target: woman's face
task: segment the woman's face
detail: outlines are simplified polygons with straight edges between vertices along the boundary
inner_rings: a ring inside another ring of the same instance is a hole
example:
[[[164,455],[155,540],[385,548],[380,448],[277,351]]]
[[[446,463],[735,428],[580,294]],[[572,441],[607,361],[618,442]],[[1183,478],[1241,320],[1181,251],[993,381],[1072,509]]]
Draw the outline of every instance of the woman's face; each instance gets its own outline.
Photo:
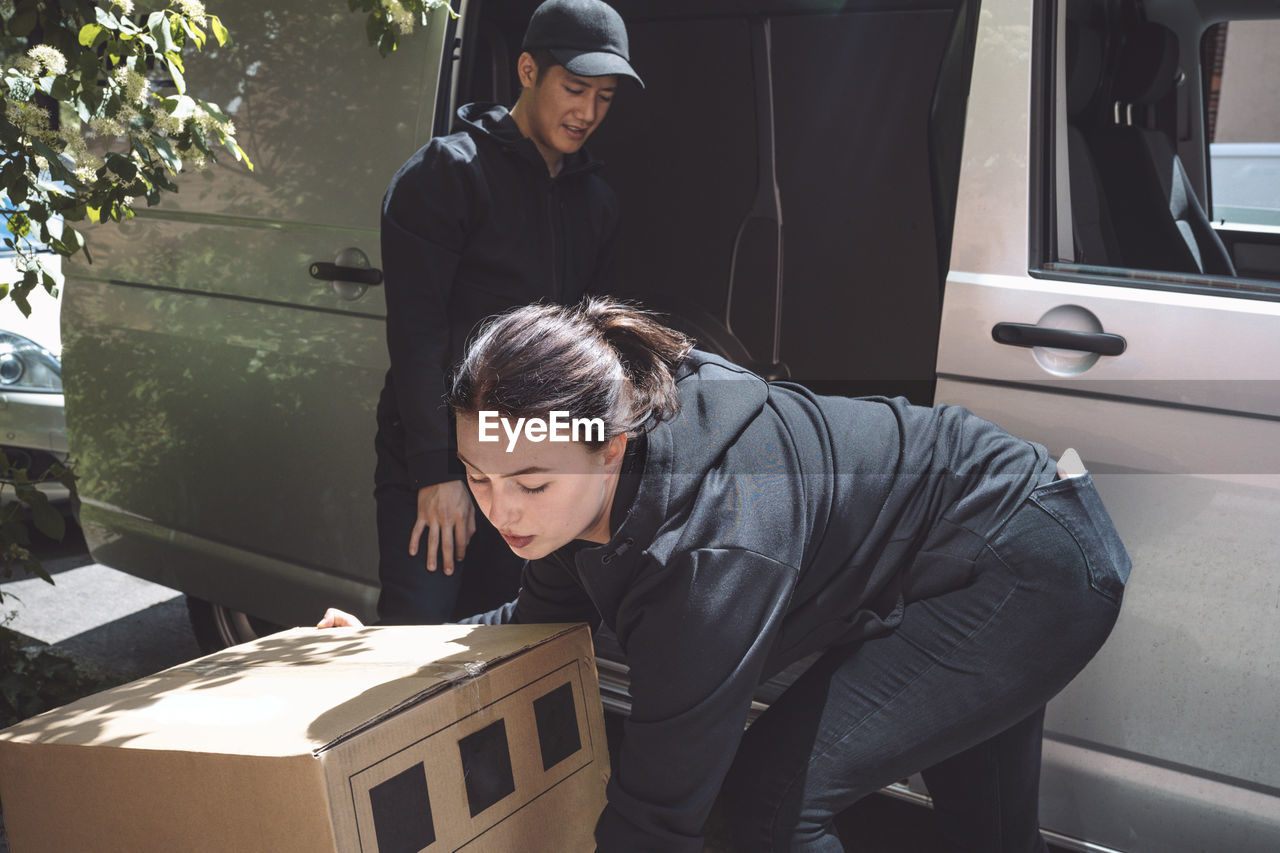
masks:
[[[481,441],[481,420],[475,413],[457,416],[458,455],[466,469],[467,481],[481,510],[517,555],[526,559],[539,559],[577,538],[604,544],[610,538],[609,516],[626,442],[625,436],[617,436],[598,451],[576,441],[531,441],[523,428],[513,440],[506,429],[516,430],[516,422],[487,420],[484,436],[497,436],[497,441]]]

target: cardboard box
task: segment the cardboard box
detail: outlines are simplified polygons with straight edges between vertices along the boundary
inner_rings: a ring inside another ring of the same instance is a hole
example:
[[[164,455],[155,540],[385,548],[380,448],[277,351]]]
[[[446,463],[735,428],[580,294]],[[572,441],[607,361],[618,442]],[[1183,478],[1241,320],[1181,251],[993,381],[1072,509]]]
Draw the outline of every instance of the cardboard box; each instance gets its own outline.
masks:
[[[604,802],[608,757],[590,633],[583,625],[492,626],[437,626],[285,631],[78,701],[0,732],[0,797],[12,853],[254,851],[413,853],[420,851],[593,851],[593,828]]]

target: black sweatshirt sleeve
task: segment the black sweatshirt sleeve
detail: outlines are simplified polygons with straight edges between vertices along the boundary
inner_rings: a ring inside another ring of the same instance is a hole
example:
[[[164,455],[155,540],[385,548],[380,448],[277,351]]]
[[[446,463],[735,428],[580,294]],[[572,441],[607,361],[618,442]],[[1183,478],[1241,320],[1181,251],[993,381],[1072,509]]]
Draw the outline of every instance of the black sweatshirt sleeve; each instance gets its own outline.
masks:
[[[547,558],[526,562],[522,574],[522,583],[517,599],[493,610],[460,620],[461,624],[481,624],[485,625],[578,622],[587,622],[594,631],[600,623],[599,613],[574,575],[558,558],[553,555]]]
[[[749,707],[783,618],[794,583],[795,570],[761,555],[743,550],[705,549],[684,554],[676,565],[645,573],[645,580],[633,586],[619,613],[617,632],[630,668],[632,712],[626,723],[618,763],[608,784],[608,804],[598,823],[595,833],[599,851],[702,851],[702,828],[740,742]]]
[[[381,248],[385,282],[387,341],[398,408],[404,427],[406,464],[417,488],[450,480],[451,435],[448,414],[444,400],[450,329],[448,308],[476,194],[462,156],[435,140],[415,155],[394,178],[384,200],[381,222]]]

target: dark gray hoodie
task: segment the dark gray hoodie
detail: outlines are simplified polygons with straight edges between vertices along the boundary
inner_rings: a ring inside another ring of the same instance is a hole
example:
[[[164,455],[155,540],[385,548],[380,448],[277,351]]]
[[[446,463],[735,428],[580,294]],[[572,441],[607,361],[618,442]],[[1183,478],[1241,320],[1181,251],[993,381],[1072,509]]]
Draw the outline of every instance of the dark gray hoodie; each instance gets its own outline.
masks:
[[[913,407],[902,399],[817,397],[798,385],[767,382],[720,358],[694,351],[677,373],[681,412],[647,434],[641,471],[618,489],[610,542],[600,547],[576,542],[526,566],[518,601],[468,622],[604,622],[616,633],[630,669],[633,705],[596,834],[601,851],[700,851],[702,826],[732,760],[758,683],[814,651],[873,637],[898,625],[905,603],[966,585],[987,539],[1037,485],[1054,479],[1054,464],[1044,447],[1016,438],[959,407]]]
[[[378,425],[383,438],[401,453],[415,488],[454,478],[461,472],[451,449],[452,431],[444,402],[446,372],[461,356],[469,333],[483,318],[541,299],[567,304],[576,303],[586,291],[607,293],[619,213],[615,194],[595,172],[601,166],[582,150],[565,158],[561,172],[553,179],[532,140],[524,137],[504,106],[471,103],[458,111],[457,132],[433,139],[409,159],[392,179],[383,204],[381,230],[390,366],[378,406]]]

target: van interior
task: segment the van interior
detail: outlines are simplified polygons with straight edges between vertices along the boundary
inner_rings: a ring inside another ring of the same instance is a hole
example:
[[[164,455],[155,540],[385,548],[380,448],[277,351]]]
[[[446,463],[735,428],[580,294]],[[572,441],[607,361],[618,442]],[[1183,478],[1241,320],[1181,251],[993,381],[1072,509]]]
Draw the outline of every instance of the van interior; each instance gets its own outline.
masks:
[[[644,90],[626,83],[588,148],[621,201],[624,222],[619,256],[622,294],[669,313],[706,348],[718,351],[775,378],[790,377],[829,394],[905,394],[920,403],[931,401],[942,288],[949,248],[976,3],[933,0],[900,3],[691,0],[677,4],[615,2],[628,22],[633,65],[644,79]],[[536,3],[487,1],[469,6],[478,15],[464,24],[459,103],[482,99],[512,104],[517,94],[512,68],[524,27]]]
[[[1247,84],[1246,76],[1274,71],[1274,59],[1251,55],[1248,27],[1278,14],[1274,4],[1247,0],[1229,0],[1192,4],[1153,0],[1144,3],[1110,0],[1068,0],[1065,11],[1065,95],[1059,120],[1065,116],[1070,182],[1056,187],[1059,215],[1070,211],[1072,243],[1058,245],[1057,260],[1093,273],[1115,268],[1163,273],[1151,277],[1173,283],[1275,293],[1280,279],[1280,242],[1274,229],[1260,223],[1236,222],[1214,217],[1211,153],[1216,134],[1233,139],[1258,133],[1257,125],[1248,129],[1235,113],[1219,115],[1227,44],[1231,45],[1235,74],[1225,84],[1236,88]],[[1270,130],[1276,130],[1274,98],[1256,104],[1258,114],[1272,117]],[[1269,138],[1248,138],[1253,144],[1274,142],[1273,132]],[[1239,37],[1227,41],[1231,25]],[[1272,183],[1273,207],[1280,206]]]
[[[911,0],[890,5],[872,0],[695,0],[670,5],[617,0],[630,29],[633,64],[646,82],[643,90],[625,83],[607,119],[587,145],[622,204],[624,223],[619,254],[622,294],[665,312],[700,343],[772,378],[793,378],[821,393],[905,395],[917,403],[932,403],[940,311],[947,270],[979,2],[975,0]],[[1066,0],[1064,8],[1044,2],[1035,11],[1046,38],[1037,43],[1035,61],[1045,87],[1045,127],[1029,144],[1045,147],[1039,184],[1043,231],[1029,249],[1028,270],[1070,276],[1146,277],[1179,288],[1274,292],[1280,277],[1280,233],[1211,219],[1209,152],[1214,61],[1228,20],[1277,16],[1274,4],[1257,0],[1210,0],[1195,4],[1165,0]],[[515,102],[514,58],[535,0],[472,0],[463,27],[456,101]],[[1054,121],[1064,124],[1066,169],[1054,169]],[[1066,26],[1065,70],[1054,68],[1057,27]],[[442,107],[437,129],[449,123]]]

